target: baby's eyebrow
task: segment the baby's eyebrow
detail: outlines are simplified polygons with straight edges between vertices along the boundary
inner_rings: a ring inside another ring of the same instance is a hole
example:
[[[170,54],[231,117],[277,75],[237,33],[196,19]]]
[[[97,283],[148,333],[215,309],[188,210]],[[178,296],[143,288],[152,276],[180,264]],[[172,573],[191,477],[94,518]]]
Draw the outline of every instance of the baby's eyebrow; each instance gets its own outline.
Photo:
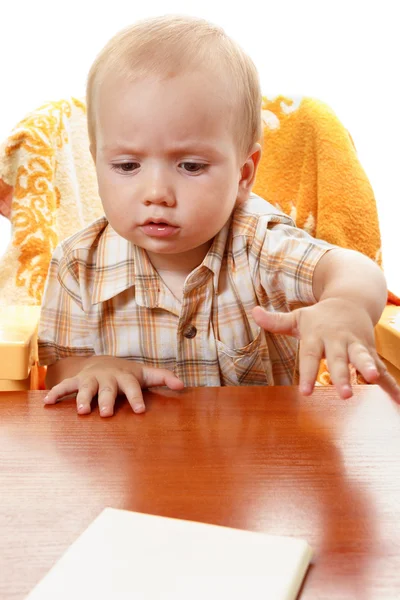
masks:
[[[161,153],[171,156],[176,156],[184,154],[203,155],[207,155],[220,157],[224,155],[222,149],[217,149],[217,144],[200,142],[184,142],[172,145]],[[116,154],[114,153],[132,155],[138,157],[144,156],[149,153],[146,149],[135,148],[132,144],[121,142],[122,143],[110,144],[104,144],[99,147],[99,151],[103,154]]]
[[[115,153],[138,154],[137,150],[136,150],[130,145],[126,143],[120,143],[122,144],[115,143],[117,144],[104,144],[99,147],[99,151],[104,154],[111,154]]]
[[[188,153],[193,153],[195,154],[199,152],[204,153],[220,154],[221,152],[217,149],[216,144],[205,142],[185,142],[181,143],[178,143],[172,146],[171,147],[168,152],[171,154]]]

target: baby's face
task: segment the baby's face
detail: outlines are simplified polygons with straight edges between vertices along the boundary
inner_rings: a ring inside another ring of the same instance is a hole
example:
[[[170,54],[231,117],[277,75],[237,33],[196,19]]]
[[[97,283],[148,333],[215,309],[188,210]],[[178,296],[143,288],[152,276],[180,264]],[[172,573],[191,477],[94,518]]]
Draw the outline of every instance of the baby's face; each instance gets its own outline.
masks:
[[[198,72],[163,80],[154,77],[131,83],[110,83],[103,85],[96,101],[96,153],[95,158],[100,194],[107,218],[114,229],[123,237],[154,255],[186,254],[194,251],[205,255],[214,237],[228,220],[237,201],[244,200],[245,191],[241,190],[242,164],[238,155],[238,144],[234,137],[235,127],[233,110],[229,108],[229,94],[215,81]]]

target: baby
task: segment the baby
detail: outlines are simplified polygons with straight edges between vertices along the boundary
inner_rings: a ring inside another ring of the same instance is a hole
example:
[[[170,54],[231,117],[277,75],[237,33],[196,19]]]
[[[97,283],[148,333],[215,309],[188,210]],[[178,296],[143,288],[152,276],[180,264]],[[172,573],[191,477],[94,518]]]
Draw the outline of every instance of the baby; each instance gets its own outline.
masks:
[[[101,416],[112,416],[117,394],[124,394],[137,414],[145,410],[141,389],[159,385],[178,390],[186,386],[255,385],[290,385],[296,382],[297,360],[299,364],[300,390],[305,396],[312,393],[321,357],[326,356],[333,381],[341,398],[351,397],[349,366],[350,361],[368,382],[376,382],[400,403],[400,390],[375,351],[374,328],[386,303],[387,291],[382,271],[365,256],[315,239],[296,227],[291,219],[251,192],[261,154],[261,94],[257,72],[250,58],[219,28],[199,19],[180,17],[160,17],[135,24],[115,36],[104,48],[91,68],[86,89],[90,146],[97,173],[99,193],[106,215],[62,243],[54,252],[45,289],[39,334],[39,362],[47,366],[48,405],[75,391],[78,413],[90,413],[92,399],[97,395]]]

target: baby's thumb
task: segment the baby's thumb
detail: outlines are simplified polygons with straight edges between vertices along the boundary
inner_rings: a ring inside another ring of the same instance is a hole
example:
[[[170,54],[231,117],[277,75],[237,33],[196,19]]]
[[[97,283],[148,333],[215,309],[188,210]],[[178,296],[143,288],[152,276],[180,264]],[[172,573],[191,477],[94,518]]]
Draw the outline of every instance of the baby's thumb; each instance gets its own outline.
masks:
[[[252,310],[253,317],[256,323],[265,330],[271,333],[281,334],[296,337],[298,337],[298,333],[296,317],[294,313],[270,312],[259,306]]]
[[[152,387],[166,386],[173,390],[182,390],[185,384],[170,371],[165,369],[149,367],[143,367],[143,387],[147,388]]]

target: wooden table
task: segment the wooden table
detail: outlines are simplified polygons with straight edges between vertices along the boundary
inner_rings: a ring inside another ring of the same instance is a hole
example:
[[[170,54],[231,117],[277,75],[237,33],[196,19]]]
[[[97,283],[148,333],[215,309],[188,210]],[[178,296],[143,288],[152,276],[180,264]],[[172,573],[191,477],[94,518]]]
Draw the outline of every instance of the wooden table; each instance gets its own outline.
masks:
[[[338,599],[383,600],[400,599],[400,409],[375,386],[359,387],[351,400],[342,402],[331,388],[319,388],[310,399],[300,397],[296,388],[199,388],[177,393],[161,390],[146,393],[148,412],[136,416],[122,400],[113,419],[100,419],[97,408],[90,416],[77,416],[73,400],[43,408],[43,392],[5,392],[0,394],[0,600],[22,599],[80,533],[106,506],[305,538],[316,552],[300,596],[302,600],[334,600]]]

